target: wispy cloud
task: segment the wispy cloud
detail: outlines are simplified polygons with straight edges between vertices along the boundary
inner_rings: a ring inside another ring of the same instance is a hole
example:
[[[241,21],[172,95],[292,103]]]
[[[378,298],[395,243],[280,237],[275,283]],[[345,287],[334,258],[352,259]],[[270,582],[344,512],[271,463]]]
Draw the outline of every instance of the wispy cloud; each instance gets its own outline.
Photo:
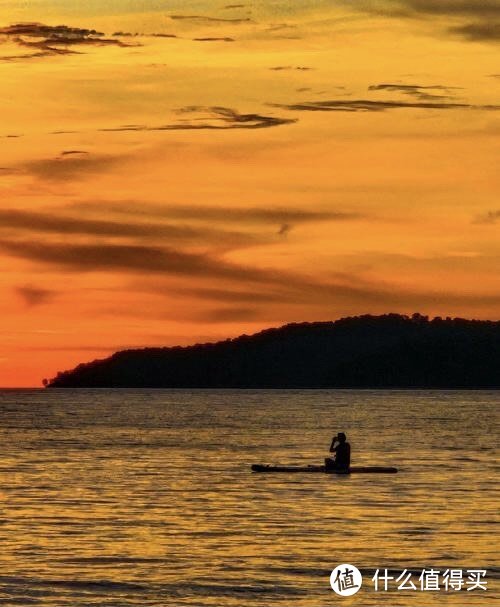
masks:
[[[235,39],[230,37],[202,37],[200,38],[194,38],[193,41],[204,42],[235,42]]]
[[[248,270],[247,277],[241,267],[216,259],[208,255],[189,253],[170,247],[116,244],[107,243],[101,244],[76,244],[65,242],[42,242],[37,241],[0,239],[0,249],[13,256],[41,263],[52,264],[62,270],[66,269],[71,271],[84,272],[119,271],[137,273],[149,273],[192,276],[207,276],[240,280],[251,279],[262,281],[266,279],[266,273],[255,270]]]
[[[133,32],[121,31],[117,31],[112,34],[113,37],[141,37],[164,38],[170,38],[174,39],[178,37],[177,35],[169,33],[153,33]]]
[[[73,155],[86,155],[90,152],[79,150],[65,150],[61,152],[61,157]]]
[[[341,100],[325,100],[305,102],[300,102],[288,104],[269,104],[273,107],[298,111],[358,112],[379,112],[397,109],[415,109],[426,110],[430,109],[443,110],[468,109],[483,110],[499,110],[500,106],[496,105],[477,105],[466,103],[431,101],[421,101],[417,102],[390,100],[371,100],[363,99],[349,100],[343,99]]]
[[[485,21],[483,22],[475,22],[449,28],[449,32],[459,35],[468,40],[475,41],[496,41],[500,40],[500,21],[494,22]]]
[[[296,71],[309,71],[314,69],[314,68],[306,66],[274,66],[269,68],[270,70],[275,71],[298,70]]]
[[[271,293],[271,298],[289,304],[294,303],[308,306],[329,303],[370,306],[380,309],[392,305],[453,304],[495,305],[500,303],[500,295],[475,295],[440,292],[412,291],[398,286],[360,280],[355,275],[333,276],[328,280],[319,281],[295,272],[253,267],[232,263],[209,254],[188,253],[171,247],[109,244],[79,244],[64,242],[44,242],[29,240],[13,240],[2,238],[0,242],[0,248],[5,254],[37,263],[48,265],[62,273],[107,272],[137,275],[143,281],[159,277],[150,286],[151,292],[161,295],[160,277],[195,278],[199,280],[200,296],[236,304],[235,309],[253,309],[256,315],[261,313],[250,301],[247,307],[245,292],[259,286],[258,293]],[[227,314],[213,315],[214,323],[229,319]],[[225,284],[226,296],[219,295],[224,289],[217,286],[203,287],[208,281],[213,285]],[[234,288],[227,289],[228,282]],[[197,288],[191,293],[196,294]]]
[[[385,91],[398,92],[417,99],[425,101],[439,99],[448,99],[452,98],[451,91],[454,87],[447,87],[443,85],[418,85],[410,84],[388,83],[383,83],[369,86],[367,90],[374,91]],[[436,94],[435,90],[447,94]]]
[[[209,323],[223,323],[243,321],[247,322],[258,319],[262,317],[262,311],[258,308],[254,306],[241,307],[239,306],[229,306],[219,308],[211,309],[198,312],[196,315],[198,322]]]
[[[219,106],[188,106],[174,111],[175,117],[171,122],[162,124],[126,124],[99,128],[96,132],[151,132],[191,130],[221,130],[240,129],[251,130],[268,128],[296,123],[298,119],[257,113],[242,113],[235,109]],[[83,151],[74,150],[69,153],[62,153],[56,158],[33,161],[28,167],[34,172],[52,174],[54,178],[65,178],[66,175],[98,169],[106,163],[112,163],[116,162],[116,157],[103,155],[94,155],[90,156]],[[51,131],[50,135],[60,135],[75,134],[82,131],[64,131]],[[18,137],[22,135],[0,135],[0,138],[7,137]]]
[[[433,15],[467,17],[483,17],[487,18],[500,17],[500,5],[498,0],[382,0],[349,0],[345,3],[353,7],[373,12],[399,16],[407,16],[418,17],[428,15]]]
[[[245,304],[280,303],[284,301],[285,297],[283,292],[274,292],[271,290],[262,291],[248,290],[236,290],[228,288],[217,288],[195,287],[193,288],[178,288],[174,290],[169,289],[169,294],[179,294],[177,295],[192,297],[203,300],[234,304],[234,303]]]
[[[281,241],[297,226],[305,224],[356,221],[367,218],[361,214],[342,210],[308,210],[288,208],[245,207],[239,208],[222,206],[180,205],[146,205],[130,202],[83,202],[71,206],[71,211],[80,215],[80,220],[64,217],[50,218],[20,211],[5,211],[5,226],[10,224],[14,227],[25,227],[28,223],[34,230],[38,226],[41,231],[86,233],[99,235],[167,237],[182,241],[210,245],[220,250],[222,246],[228,249],[246,248],[262,244],[273,245]],[[92,215],[105,213],[108,220],[82,219],[82,213]],[[110,221],[108,217],[114,217],[117,221]],[[174,222],[164,225],[163,221]],[[0,210],[0,221],[3,214]],[[232,229],[233,224],[237,230]]]
[[[48,289],[31,285],[23,285],[15,288],[16,293],[22,300],[27,307],[34,307],[42,305],[52,300],[56,296],[57,292],[53,290]]]
[[[299,209],[275,208],[245,207],[241,208],[180,205],[173,207],[170,212],[177,214],[182,217],[198,218],[202,218],[206,220],[214,220],[242,222],[276,222],[280,223],[287,222],[299,223],[329,221],[339,221],[355,219],[359,217],[356,213],[337,211],[312,211]]]
[[[343,221],[355,220],[363,218],[360,214],[341,210],[314,210],[280,207],[239,207],[196,205],[150,205],[146,206],[129,202],[111,203],[98,202],[100,203],[79,203],[73,207],[77,209],[104,210],[119,214],[187,220],[208,223],[214,222],[243,224],[272,224],[283,225]]]
[[[0,232],[15,228],[17,236],[23,231],[39,234],[49,233],[67,237],[71,235],[83,235],[97,237],[155,239],[188,243],[207,244],[230,247],[244,247],[261,244],[267,241],[263,237],[246,232],[226,230],[203,226],[176,225],[155,221],[127,222],[69,216],[60,212],[52,213],[13,209],[0,209]]]
[[[30,239],[8,238],[2,237],[0,241],[0,249],[7,255],[54,267],[61,272],[79,273],[84,272],[116,272],[139,275],[143,280],[148,276],[198,277],[202,280],[219,280],[253,287],[258,284],[284,293],[284,299],[297,299],[303,301],[311,296],[325,296],[350,297],[362,293],[366,296],[366,285],[359,281],[354,282],[351,277],[341,275],[335,284],[325,284],[298,273],[267,268],[254,267],[230,262],[212,253],[194,253],[170,246],[133,244],[121,244],[109,242],[77,243],[65,240],[53,241]],[[377,299],[383,294],[371,286],[372,291],[370,297]],[[155,292],[159,291],[158,283],[155,284]]]
[[[498,210],[493,210],[488,212],[484,214],[478,215],[474,218],[473,223],[478,224],[494,224],[500,221],[500,209]]]
[[[180,116],[190,115],[189,118],[182,118],[174,123],[159,125],[125,125],[118,127],[103,128],[102,131],[112,132],[129,131],[161,131],[184,130],[217,130],[240,129],[260,129],[295,123],[296,119],[264,115],[256,113],[241,113],[234,109],[218,106],[207,107],[203,106],[189,106],[177,111]]]
[[[95,30],[70,27],[65,25],[51,26],[38,23],[17,23],[0,29],[0,36],[20,47],[32,50],[32,53],[21,55],[13,55],[0,57],[3,60],[11,60],[30,59],[54,55],[66,55],[81,52],[72,47],[93,46],[114,46],[125,47],[130,46],[118,39],[106,38],[104,34]]]
[[[500,2],[496,0],[348,0],[344,0],[344,4],[367,12],[396,17],[411,18],[415,19],[442,18],[443,31],[450,34],[457,35],[471,41],[495,41],[499,39]],[[445,25],[451,20],[462,22],[455,25]]]
[[[101,172],[109,169],[121,162],[124,157],[100,154],[98,155],[91,155],[84,151],[72,150],[62,152],[60,156],[51,158],[39,159],[27,162],[20,168],[25,172],[46,180],[59,181],[73,180],[87,175]]]
[[[193,253],[169,246],[163,246],[107,243],[90,243],[78,244],[64,240],[50,242],[32,239],[28,240],[0,238],[0,250],[10,256],[49,266],[57,271],[71,273],[108,272],[135,275],[144,280],[148,277],[156,277],[198,278],[200,282],[217,280],[247,286],[252,289],[257,285],[267,288],[280,288],[293,293],[303,299],[308,290],[312,293],[331,293],[331,285],[327,286],[293,272],[282,271],[271,268],[262,268],[233,263],[211,253]],[[358,285],[348,286],[339,285],[334,288],[337,295],[355,294],[362,288]],[[153,292],[159,293],[159,286],[157,282]],[[374,292],[373,297],[379,297]]]
[[[253,20],[249,18],[220,18],[208,16],[200,15],[182,15],[176,14],[174,15],[170,15],[170,18],[174,20],[186,20],[199,22],[227,24],[234,24],[247,23]]]

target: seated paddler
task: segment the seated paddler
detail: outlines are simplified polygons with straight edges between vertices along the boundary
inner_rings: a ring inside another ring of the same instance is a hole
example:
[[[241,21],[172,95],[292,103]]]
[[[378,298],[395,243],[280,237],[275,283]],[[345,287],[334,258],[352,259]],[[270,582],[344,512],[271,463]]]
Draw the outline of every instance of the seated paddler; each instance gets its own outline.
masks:
[[[350,466],[350,445],[347,441],[346,434],[340,431],[336,436],[333,437],[329,451],[335,455],[331,458],[325,458],[325,466],[327,470],[337,470],[348,471]]]

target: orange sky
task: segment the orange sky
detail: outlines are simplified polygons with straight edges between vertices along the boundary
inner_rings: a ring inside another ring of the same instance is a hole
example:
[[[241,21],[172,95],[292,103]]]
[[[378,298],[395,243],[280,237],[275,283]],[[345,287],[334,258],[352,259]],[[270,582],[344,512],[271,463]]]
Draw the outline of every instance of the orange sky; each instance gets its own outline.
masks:
[[[244,2],[234,8],[223,3],[90,0],[83,5],[60,0],[0,1],[0,386],[34,386],[63,369],[125,347],[184,344],[217,339],[292,321],[333,319],[352,314],[394,312],[498,319],[500,310],[498,167],[498,21],[500,2],[451,0]]]

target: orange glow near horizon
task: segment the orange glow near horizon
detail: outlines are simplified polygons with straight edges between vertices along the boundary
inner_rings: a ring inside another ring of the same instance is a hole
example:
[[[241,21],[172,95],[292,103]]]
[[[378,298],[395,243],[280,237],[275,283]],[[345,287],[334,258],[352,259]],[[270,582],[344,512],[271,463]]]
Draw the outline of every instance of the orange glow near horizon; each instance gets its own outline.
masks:
[[[375,2],[378,10],[370,12],[362,2],[276,3],[272,11],[263,0],[237,9],[199,2],[194,10],[179,0],[160,10],[153,3],[124,0],[120,15],[107,0],[69,8],[57,0],[19,4],[9,0],[0,4],[0,196],[0,386],[39,386],[43,378],[122,348],[193,343],[219,339],[296,321],[330,320],[349,315],[392,312],[497,319],[500,301],[498,174],[498,50],[487,27],[486,10],[471,14],[404,0]]]

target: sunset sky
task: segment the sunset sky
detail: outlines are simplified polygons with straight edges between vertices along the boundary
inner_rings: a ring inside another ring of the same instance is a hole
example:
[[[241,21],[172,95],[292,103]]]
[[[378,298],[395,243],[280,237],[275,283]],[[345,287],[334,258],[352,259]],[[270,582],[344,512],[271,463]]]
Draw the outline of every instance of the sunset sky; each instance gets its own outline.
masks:
[[[498,319],[500,306],[499,101],[500,0],[361,0],[295,1],[253,0],[234,3],[179,0],[0,0],[0,386],[39,386],[43,378],[122,348],[193,343],[223,338],[296,321],[331,320],[348,315],[391,312]]]

